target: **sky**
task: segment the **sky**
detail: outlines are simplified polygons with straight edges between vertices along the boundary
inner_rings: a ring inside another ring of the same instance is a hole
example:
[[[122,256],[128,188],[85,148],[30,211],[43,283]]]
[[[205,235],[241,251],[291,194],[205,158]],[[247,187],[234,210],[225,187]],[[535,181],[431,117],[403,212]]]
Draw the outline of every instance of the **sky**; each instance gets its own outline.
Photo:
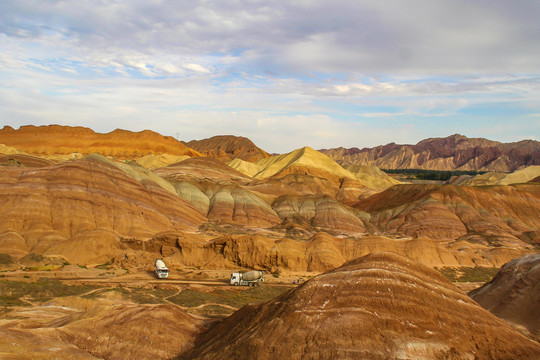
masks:
[[[389,143],[414,144],[423,139],[458,134],[506,142],[540,138],[540,1],[534,0],[377,0],[332,1],[182,0],[1,0],[0,9],[0,125],[20,126],[57,124],[88,127],[103,134],[118,128],[134,131],[146,129],[187,141],[222,135],[246,136],[264,150],[281,154],[307,145],[317,149],[339,147],[371,147]]]

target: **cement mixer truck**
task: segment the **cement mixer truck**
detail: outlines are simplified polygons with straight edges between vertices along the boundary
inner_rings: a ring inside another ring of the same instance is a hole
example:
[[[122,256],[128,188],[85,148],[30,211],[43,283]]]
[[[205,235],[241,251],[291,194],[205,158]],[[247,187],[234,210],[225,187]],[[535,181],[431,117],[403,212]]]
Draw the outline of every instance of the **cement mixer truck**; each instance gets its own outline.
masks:
[[[259,282],[264,281],[264,271],[247,271],[249,272],[242,273],[236,272],[231,274],[230,280],[230,284],[233,285],[254,286],[259,285]]]
[[[155,264],[155,268],[154,273],[157,279],[158,278],[159,279],[168,278],[169,271],[162,259],[156,259]]]

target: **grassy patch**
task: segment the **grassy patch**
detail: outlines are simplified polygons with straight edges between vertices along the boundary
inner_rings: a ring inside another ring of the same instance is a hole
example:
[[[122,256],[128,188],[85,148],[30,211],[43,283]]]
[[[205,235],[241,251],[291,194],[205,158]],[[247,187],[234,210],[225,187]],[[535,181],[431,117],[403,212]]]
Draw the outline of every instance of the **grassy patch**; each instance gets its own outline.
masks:
[[[56,297],[79,295],[96,288],[96,286],[87,285],[83,286],[73,286],[62,284],[58,279],[41,279],[35,282],[4,281],[0,281],[0,306],[28,306],[26,302],[20,300],[20,298],[25,297],[34,302],[44,302]]]
[[[448,279],[453,282],[487,282],[492,280],[499,270],[499,268],[485,267],[446,267],[442,268],[434,268],[438,271]]]
[[[31,267],[27,270],[31,271],[54,271],[59,270],[64,266],[62,265],[47,264],[45,265]]]
[[[195,307],[206,304],[221,304],[239,308],[249,303],[257,303],[267,301],[276,297],[289,289],[282,287],[259,286],[261,287],[251,287],[244,290],[216,290],[209,292],[205,292],[191,289],[185,290],[173,297],[169,298],[169,301],[184,307]]]
[[[106,270],[110,270],[110,265],[112,265],[108,262],[97,266],[96,267],[97,269]]]

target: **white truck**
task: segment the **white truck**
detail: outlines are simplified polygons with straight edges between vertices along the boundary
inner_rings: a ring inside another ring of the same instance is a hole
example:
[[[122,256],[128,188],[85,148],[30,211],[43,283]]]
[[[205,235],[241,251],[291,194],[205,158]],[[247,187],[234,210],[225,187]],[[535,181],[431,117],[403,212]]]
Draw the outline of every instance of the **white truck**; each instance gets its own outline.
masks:
[[[169,271],[162,259],[157,259],[155,262],[155,266],[154,275],[155,273],[156,278],[161,279],[168,278],[169,272]]]
[[[242,273],[236,272],[231,274],[230,280],[230,284],[233,285],[254,286],[259,285],[259,282],[264,281],[264,271],[247,271],[249,272]]]

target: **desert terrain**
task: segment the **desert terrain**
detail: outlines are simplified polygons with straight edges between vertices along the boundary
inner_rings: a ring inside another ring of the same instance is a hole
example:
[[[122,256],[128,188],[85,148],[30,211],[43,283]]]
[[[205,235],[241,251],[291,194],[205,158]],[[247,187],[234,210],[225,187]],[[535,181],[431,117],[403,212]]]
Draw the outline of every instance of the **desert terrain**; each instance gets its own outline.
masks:
[[[392,144],[369,150],[335,149],[320,151],[304,146],[285,154],[269,154],[244,137],[226,136],[183,142],[147,130],[136,133],[121,129],[103,135],[86,128],[55,126],[0,128],[0,333],[0,357],[7,359],[183,359],[254,358],[479,359],[540,358],[538,331],[538,255],[540,251],[540,161],[537,141],[506,144],[460,136],[427,140],[409,147]],[[401,181],[380,169],[474,170],[482,173],[452,177],[439,183]],[[231,272],[264,270],[265,281],[254,287],[228,285]],[[154,263],[159,257],[170,270],[168,279],[154,278]]]

